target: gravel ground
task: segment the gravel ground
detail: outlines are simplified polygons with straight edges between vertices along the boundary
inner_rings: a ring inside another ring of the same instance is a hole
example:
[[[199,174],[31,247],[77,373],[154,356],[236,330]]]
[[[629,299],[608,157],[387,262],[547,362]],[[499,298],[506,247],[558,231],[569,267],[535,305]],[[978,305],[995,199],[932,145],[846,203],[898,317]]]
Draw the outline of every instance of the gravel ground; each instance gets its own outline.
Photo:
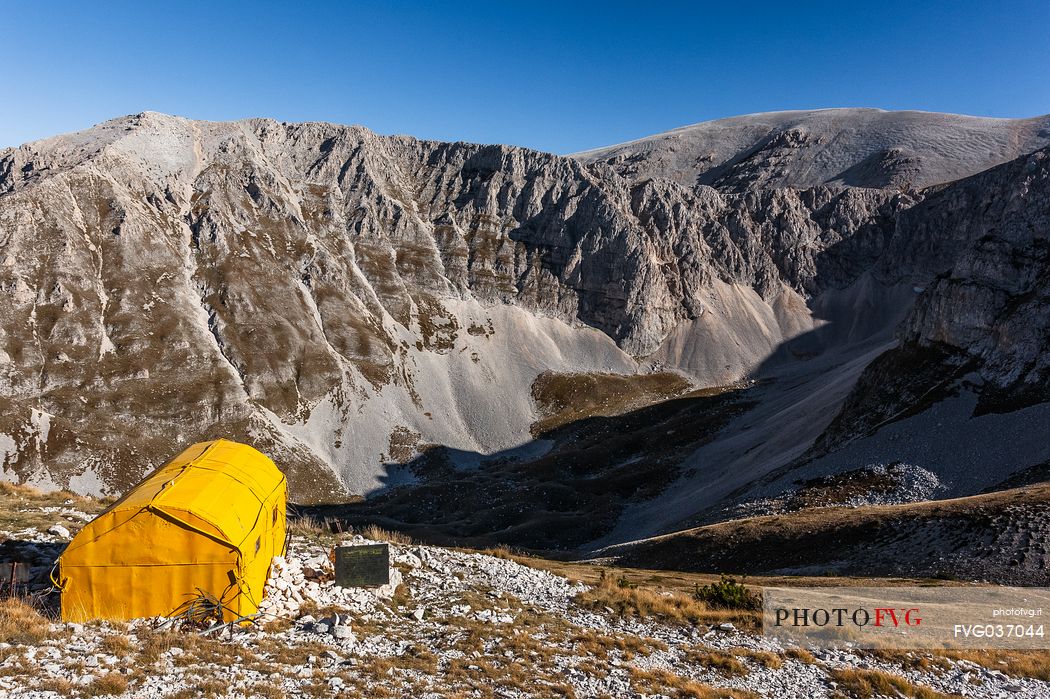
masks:
[[[375,589],[345,589],[334,585],[329,554],[332,542],[294,537],[287,557],[275,560],[262,617],[253,625],[222,629],[206,637],[191,629],[170,630],[161,619],[138,620],[127,624],[51,624],[44,639],[30,644],[0,644],[0,697],[49,697],[114,693],[133,697],[249,696],[393,696],[416,697],[473,696],[523,697],[528,696],[727,696],[834,697],[836,669],[884,670],[943,693],[972,697],[1050,697],[1050,683],[1014,677],[967,662],[950,662],[942,669],[921,671],[877,660],[860,652],[817,651],[809,659],[766,638],[725,625],[671,623],[586,609],[575,601],[586,586],[505,558],[427,546],[391,545],[391,584]],[[721,658],[720,651],[740,662],[735,670],[703,658]],[[346,538],[344,544],[373,543],[359,537]],[[60,539],[55,533],[36,536],[41,541]]]

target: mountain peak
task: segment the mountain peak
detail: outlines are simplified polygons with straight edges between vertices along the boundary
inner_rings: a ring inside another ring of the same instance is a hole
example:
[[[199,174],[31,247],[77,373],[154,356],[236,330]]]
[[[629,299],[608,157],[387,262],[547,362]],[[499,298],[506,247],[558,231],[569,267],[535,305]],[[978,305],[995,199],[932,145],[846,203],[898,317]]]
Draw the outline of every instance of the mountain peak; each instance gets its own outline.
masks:
[[[629,178],[664,177],[688,185],[711,185],[723,190],[740,191],[757,186],[803,188],[821,185],[872,187],[922,187],[967,177],[1050,144],[1050,115],[1025,119],[1007,119],[916,111],[891,111],[869,108],[837,108],[758,113],[703,122],[617,145],[585,151],[573,156],[584,162],[605,162]]]

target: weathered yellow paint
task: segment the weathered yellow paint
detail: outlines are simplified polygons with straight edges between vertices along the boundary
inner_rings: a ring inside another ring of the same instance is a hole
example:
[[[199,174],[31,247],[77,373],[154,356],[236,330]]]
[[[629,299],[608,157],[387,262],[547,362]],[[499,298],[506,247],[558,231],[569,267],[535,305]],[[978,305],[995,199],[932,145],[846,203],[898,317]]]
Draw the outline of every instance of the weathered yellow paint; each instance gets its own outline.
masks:
[[[284,553],[287,493],[286,479],[269,458],[252,447],[226,440],[197,443],[152,473],[80,531],[59,559],[62,618],[67,621],[167,616],[202,590],[225,600],[228,607],[227,621],[257,611],[273,556]]]

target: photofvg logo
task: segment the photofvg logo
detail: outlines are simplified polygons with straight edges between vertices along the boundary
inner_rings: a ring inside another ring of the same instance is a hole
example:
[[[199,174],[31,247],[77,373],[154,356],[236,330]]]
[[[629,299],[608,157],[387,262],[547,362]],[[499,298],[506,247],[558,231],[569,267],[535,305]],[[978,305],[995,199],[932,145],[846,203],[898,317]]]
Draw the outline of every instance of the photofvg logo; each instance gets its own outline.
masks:
[[[946,586],[942,587],[878,587],[768,588],[764,590],[763,629],[766,636],[797,644],[823,647],[848,646],[864,648],[999,648],[1026,649],[1049,648],[1043,610],[1050,614],[1050,590],[1042,588],[975,587]]]
[[[825,627],[830,624],[839,627],[851,625],[861,628],[870,624],[876,627],[887,626],[919,626],[922,621],[919,607],[904,608],[884,607],[876,607],[872,609],[843,607],[827,608],[791,608],[779,607],[774,610],[777,626]]]

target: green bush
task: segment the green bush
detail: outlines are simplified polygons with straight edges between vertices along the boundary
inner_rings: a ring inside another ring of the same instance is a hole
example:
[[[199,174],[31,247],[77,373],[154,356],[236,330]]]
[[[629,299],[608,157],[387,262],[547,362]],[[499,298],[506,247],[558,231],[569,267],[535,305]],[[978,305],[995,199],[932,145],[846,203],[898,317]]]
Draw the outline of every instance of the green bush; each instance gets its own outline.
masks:
[[[694,598],[713,608],[756,611],[760,609],[762,604],[761,596],[747,588],[742,582],[738,582],[733,578],[723,574],[718,582],[701,586],[697,585],[694,594]]]

